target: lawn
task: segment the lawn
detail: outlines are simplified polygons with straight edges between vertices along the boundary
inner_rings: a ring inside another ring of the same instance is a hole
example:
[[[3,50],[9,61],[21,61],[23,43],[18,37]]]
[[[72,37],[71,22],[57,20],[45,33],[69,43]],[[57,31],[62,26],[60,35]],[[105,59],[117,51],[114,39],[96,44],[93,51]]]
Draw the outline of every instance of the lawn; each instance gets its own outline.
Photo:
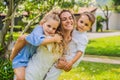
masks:
[[[72,69],[70,72],[63,72],[59,78],[59,80],[120,80],[120,65],[107,64],[101,63],[88,62],[84,62],[82,61],[77,68]]]
[[[82,61],[77,68],[72,69],[71,71],[66,73],[67,72],[63,72],[59,78],[59,80],[120,80],[120,65],[100,63],[88,62],[86,62]],[[110,37],[94,39],[90,40],[88,45],[86,49],[86,54],[98,55],[115,56],[120,57],[120,36],[112,36],[114,37]],[[11,65],[9,61],[5,60],[0,61],[0,80],[12,80],[13,76],[13,70],[11,69]],[[18,37],[18,33],[14,33],[14,39],[15,41]]]
[[[120,57],[120,36],[111,36],[113,37],[108,37],[102,38],[92,39],[90,40],[86,49],[86,53],[85,51],[86,54],[96,55],[111,56],[115,56]]]

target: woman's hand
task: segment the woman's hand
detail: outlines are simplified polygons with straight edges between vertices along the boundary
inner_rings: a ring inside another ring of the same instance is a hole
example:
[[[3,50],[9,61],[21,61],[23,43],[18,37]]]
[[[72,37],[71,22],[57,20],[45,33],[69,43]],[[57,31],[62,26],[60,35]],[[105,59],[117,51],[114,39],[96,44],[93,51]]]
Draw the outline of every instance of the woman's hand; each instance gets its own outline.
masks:
[[[58,61],[56,65],[56,68],[63,69],[67,63],[66,59],[63,57],[61,57]]]
[[[71,61],[67,62],[67,63],[63,69],[65,69],[63,70],[67,72],[70,71],[72,68],[73,62]]]

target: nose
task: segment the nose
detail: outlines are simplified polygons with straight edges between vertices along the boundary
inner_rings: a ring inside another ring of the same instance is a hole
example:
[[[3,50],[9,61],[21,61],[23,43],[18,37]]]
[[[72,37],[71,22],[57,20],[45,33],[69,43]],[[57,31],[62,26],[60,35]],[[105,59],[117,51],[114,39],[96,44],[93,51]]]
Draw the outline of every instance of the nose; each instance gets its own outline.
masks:
[[[81,24],[81,27],[84,27],[84,24]]]
[[[67,22],[70,22],[71,21],[68,17],[67,20]]]
[[[53,29],[51,28],[49,28],[50,33]]]

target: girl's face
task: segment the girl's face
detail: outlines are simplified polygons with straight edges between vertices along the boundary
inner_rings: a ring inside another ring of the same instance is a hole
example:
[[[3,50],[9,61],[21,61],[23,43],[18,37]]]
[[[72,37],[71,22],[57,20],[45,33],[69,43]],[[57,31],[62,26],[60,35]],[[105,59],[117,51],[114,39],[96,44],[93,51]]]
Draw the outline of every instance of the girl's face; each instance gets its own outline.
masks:
[[[43,30],[46,36],[47,35],[55,34],[57,27],[58,29],[59,23],[59,22],[55,20],[51,19],[48,19],[43,25]]]
[[[87,15],[81,15],[81,16],[78,21],[77,24],[77,30],[81,32],[88,31],[89,31],[91,27],[91,23],[92,24]]]
[[[63,12],[60,16],[61,22],[61,26],[63,30],[68,31],[72,31],[73,30],[74,20],[71,14],[72,13],[67,12]]]

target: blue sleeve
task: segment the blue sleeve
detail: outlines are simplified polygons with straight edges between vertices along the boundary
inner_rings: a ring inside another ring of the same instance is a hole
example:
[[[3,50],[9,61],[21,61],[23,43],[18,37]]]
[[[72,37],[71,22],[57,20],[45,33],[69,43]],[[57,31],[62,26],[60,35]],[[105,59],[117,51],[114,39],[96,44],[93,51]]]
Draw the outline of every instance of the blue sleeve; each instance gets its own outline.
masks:
[[[36,28],[35,26],[35,29],[27,36],[25,37],[27,38],[25,38],[27,42],[34,46],[38,46],[42,43],[45,38],[44,31],[43,33],[43,28],[39,25],[38,24]]]

